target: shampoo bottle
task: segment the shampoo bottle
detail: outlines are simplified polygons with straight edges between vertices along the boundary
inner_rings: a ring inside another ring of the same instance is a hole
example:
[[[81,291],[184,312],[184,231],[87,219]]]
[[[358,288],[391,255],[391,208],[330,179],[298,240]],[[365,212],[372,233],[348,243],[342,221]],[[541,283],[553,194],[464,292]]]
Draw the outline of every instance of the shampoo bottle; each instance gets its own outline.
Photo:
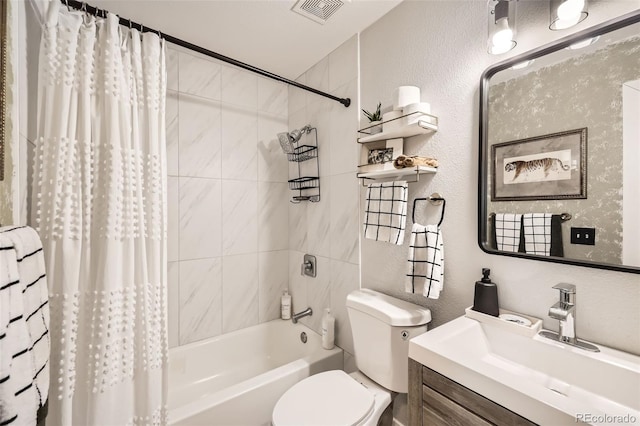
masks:
[[[335,345],[334,342],[334,335],[335,319],[330,313],[330,309],[326,307],[324,315],[322,319],[322,345],[324,349],[333,349]]]
[[[497,317],[499,316],[499,310],[497,288],[496,284],[492,282],[489,276],[490,272],[489,268],[483,268],[482,270],[483,278],[475,283],[474,304],[472,309],[479,312]]]
[[[291,318],[291,295],[288,294],[288,290],[285,289],[281,298],[281,319],[286,320],[292,319]]]

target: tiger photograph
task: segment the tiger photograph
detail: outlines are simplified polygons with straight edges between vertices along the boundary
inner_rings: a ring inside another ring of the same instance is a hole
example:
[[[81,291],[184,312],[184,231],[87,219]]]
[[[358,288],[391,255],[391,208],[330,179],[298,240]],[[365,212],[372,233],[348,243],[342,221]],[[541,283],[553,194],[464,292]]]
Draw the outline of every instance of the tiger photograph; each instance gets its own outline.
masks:
[[[571,167],[570,163],[571,155],[570,150],[545,153],[541,155],[506,158],[503,160],[504,164],[504,184],[530,182],[536,182],[571,179]]]

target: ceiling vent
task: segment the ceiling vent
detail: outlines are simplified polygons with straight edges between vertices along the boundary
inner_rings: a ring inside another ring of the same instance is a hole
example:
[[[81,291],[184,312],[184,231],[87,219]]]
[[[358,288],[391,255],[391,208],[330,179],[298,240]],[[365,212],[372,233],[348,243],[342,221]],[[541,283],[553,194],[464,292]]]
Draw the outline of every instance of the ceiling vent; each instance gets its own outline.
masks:
[[[339,0],[298,0],[291,10],[319,24],[324,24],[344,3],[343,1]]]

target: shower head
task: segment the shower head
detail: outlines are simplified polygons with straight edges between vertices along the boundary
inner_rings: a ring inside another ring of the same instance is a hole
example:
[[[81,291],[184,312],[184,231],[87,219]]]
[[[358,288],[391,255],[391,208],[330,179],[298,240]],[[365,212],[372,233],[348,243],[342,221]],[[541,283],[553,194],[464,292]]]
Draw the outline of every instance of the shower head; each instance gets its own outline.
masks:
[[[278,133],[278,136],[279,142],[284,153],[287,154],[292,153],[294,149],[294,141],[290,138],[290,134],[286,132],[282,132],[284,133]]]
[[[310,133],[312,129],[311,125],[306,125],[300,129],[289,132],[278,133],[279,142],[284,153],[288,154],[293,152],[295,148],[295,144],[299,141],[303,134]]]

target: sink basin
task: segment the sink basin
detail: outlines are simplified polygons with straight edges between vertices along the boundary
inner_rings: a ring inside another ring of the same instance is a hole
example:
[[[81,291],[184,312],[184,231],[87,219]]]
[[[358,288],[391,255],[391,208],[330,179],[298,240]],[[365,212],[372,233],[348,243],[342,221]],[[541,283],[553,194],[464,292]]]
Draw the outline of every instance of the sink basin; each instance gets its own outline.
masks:
[[[572,347],[540,336],[528,337],[498,326],[462,316],[450,322],[412,339],[409,348],[409,357],[472,390],[536,423],[543,425],[576,424],[576,419],[593,424],[610,424],[615,423],[640,424],[640,357],[598,345],[600,352],[595,353]]]

